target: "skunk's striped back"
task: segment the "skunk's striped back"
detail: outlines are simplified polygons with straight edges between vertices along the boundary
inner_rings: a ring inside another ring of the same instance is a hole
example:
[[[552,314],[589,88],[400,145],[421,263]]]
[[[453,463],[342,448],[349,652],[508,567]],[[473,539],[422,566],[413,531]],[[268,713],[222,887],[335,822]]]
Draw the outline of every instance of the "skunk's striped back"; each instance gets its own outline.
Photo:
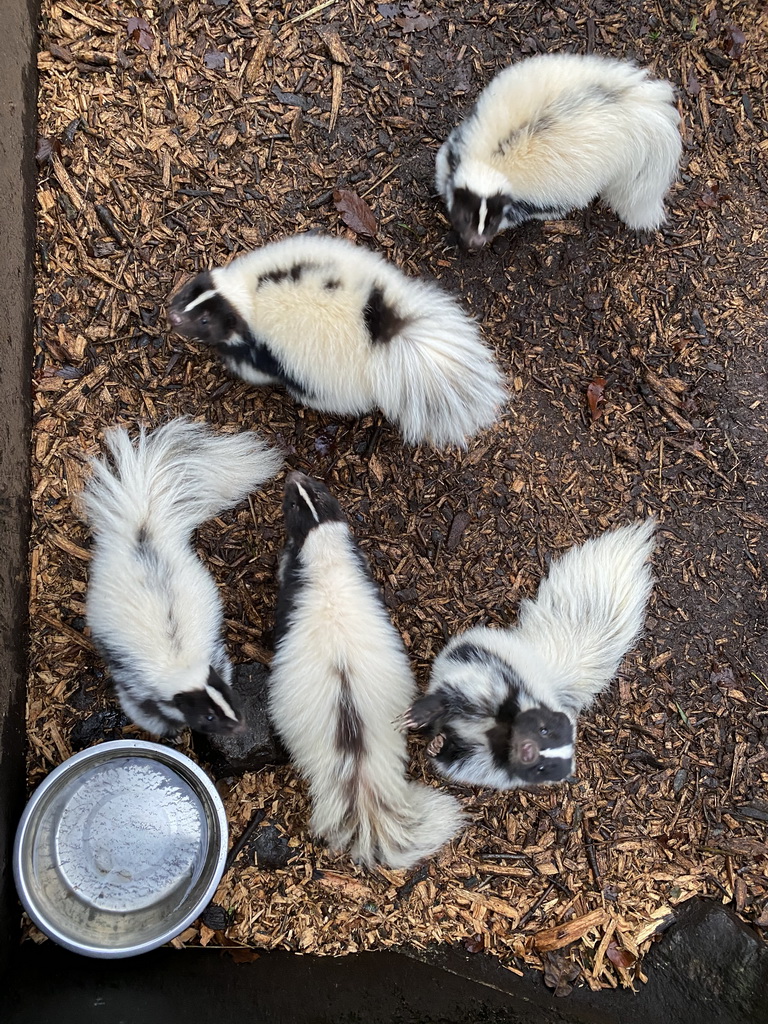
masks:
[[[406,867],[438,850],[460,826],[460,811],[452,797],[404,779],[407,757],[405,740],[393,723],[414,697],[414,682],[405,650],[384,609],[381,599],[344,521],[324,518],[323,508],[309,504],[317,518],[290,531],[291,501],[303,502],[302,490],[311,504],[322,485],[294,473],[287,483],[285,507],[290,539],[282,560],[277,643],[270,676],[270,714],[299,771],[308,779],[312,804],[312,830],[336,849],[350,848],[355,859],[371,867],[377,861],[393,867]]]
[[[357,415],[379,408],[399,426],[408,443],[428,442],[439,446],[460,444],[493,422],[505,397],[501,375],[473,320],[438,286],[408,277],[372,251],[333,237],[297,236],[263,247],[209,273],[216,299],[193,282],[173,300],[171,318],[182,333],[211,331],[211,325],[195,328],[194,319],[207,305],[206,322],[214,317],[228,335],[208,342],[215,345],[230,369],[254,383],[281,381],[296,399],[323,411]],[[223,299],[231,306],[232,316],[212,307]]]

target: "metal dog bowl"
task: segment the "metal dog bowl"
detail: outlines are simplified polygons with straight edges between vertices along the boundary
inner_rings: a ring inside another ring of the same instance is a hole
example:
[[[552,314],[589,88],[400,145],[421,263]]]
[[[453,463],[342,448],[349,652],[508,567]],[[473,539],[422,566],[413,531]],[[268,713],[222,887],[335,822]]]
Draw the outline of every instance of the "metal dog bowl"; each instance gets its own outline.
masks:
[[[121,740],[102,744],[77,754],[55,769],[36,790],[22,817],[16,835],[13,864],[17,891],[28,915],[46,935],[69,950],[89,956],[110,958],[131,956],[156,948],[182,932],[208,904],[222,875],[227,849],[227,822],[222,802],[208,777],[190,759],[172,749],[152,742]]]

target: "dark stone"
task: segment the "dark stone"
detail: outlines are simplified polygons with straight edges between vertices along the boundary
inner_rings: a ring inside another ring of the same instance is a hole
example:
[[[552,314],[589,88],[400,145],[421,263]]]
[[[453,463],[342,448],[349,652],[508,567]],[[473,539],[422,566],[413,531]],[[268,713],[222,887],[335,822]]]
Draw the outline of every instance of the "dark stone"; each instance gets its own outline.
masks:
[[[123,738],[123,728],[131,723],[118,706],[98,710],[86,718],[78,720],[73,727],[70,734],[70,741],[73,751],[78,751],[89,747],[99,742]]]
[[[690,900],[677,911],[675,923],[643,960],[643,969],[649,977],[649,983],[641,989],[642,1001],[658,1007],[664,1005],[664,1020],[693,1020],[718,1024],[768,1024],[768,947],[731,911],[719,903],[706,900]]]
[[[253,837],[246,845],[244,852],[244,860],[249,864],[264,870],[273,870],[285,867],[289,860],[297,851],[291,849],[288,845],[288,837],[282,833],[273,825],[262,825],[256,829]]]
[[[223,907],[215,903],[211,903],[201,915],[201,923],[215,931],[223,931],[231,924],[232,914]]]
[[[235,666],[233,677],[233,686],[242,710],[245,729],[242,733],[203,736],[195,733],[193,740],[196,751],[207,762],[215,778],[242,774],[248,771],[256,771],[269,764],[282,764],[287,762],[288,758],[279,741],[272,731],[267,711],[269,669],[265,666],[257,663]]]

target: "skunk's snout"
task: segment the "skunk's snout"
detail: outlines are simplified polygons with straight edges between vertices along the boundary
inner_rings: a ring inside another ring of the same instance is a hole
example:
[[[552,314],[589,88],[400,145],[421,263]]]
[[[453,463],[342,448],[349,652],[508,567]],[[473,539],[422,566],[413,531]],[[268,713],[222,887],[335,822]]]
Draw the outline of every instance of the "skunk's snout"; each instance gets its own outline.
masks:
[[[306,484],[309,480],[307,475],[297,470],[292,470],[286,475],[285,485],[298,484]]]
[[[172,308],[168,311],[168,317],[171,325],[175,327],[180,325],[183,321],[184,317],[182,313]]]
[[[486,236],[479,234],[474,234],[467,236],[462,236],[461,239],[463,247],[467,250],[478,250],[484,247],[487,241]]]
[[[533,764],[538,760],[539,754],[539,750],[535,743],[529,740],[525,740],[520,746],[519,755],[521,762],[525,765],[529,765]]]

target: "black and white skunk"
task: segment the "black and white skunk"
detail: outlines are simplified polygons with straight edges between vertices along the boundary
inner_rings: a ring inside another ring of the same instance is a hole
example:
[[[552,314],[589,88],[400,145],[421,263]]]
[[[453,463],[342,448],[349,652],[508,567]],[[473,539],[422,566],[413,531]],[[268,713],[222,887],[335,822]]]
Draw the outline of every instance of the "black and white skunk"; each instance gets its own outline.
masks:
[[[404,727],[428,732],[432,737],[428,750],[440,771],[455,781],[504,789],[561,781],[573,773],[575,728],[578,714],[606,687],[641,631],[652,586],[652,576],[648,561],[653,549],[653,518],[602,535],[572,549],[553,563],[534,600],[522,601],[516,626],[509,629],[477,627],[453,638],[435,660],[427,692],[401,719]]]
[[[480,430],[492,424],[505,397],[501,375],[473,320],[439,286],[406,276],[375,253],[338,238],[300,235],[267,245],[218,268],[198,274],[171,298],[168,317],[175,331],[216,348],[229,370],[254,384],[281,383],[295,399],[312,408],[345,415],[360,415],[378,408],[399,427],[407,443],[429,442],[436,446],[461,445]]]
[[[416,690],[407,654],[387,614],[362,552],[356,545],[337,501],[322,483],[294,471],[287,479],[283,505],[288,540],[280,562],[275,652],[270,679],[270,714],[299,771],[308,779],[312,806],[311,829],[335,850],[351,848],[353,858],[369,868],[378,862],[393,868],[407,868],[434,853],[454,835],[462,821],[458,803],[450,795],[405,778],[407,759],[406,740],[394,723],[412,701]]]
[[[178,418],[148,434],[142,428],[134,444],[125,428],[112,429],[105,437],[110,459],[92,461],[92,474],[81,499],[94,538],[85,613],[96,646],[110,669],[123,711],[140,727],[158,735],[176,734],[185,726],[206,733],[239,731],[241,719],[231,687],[231,667],[222,641],[223,611],[216,584],[191,547],[190,534],[201,523],[235,504],[277,472],[283,459],[254,434],[218,435],[205,425]]]
[[[478,249],[500,232],[528,220],[558,218],[600,196],[630,228],[651,231],[665,221],[663,199],[675,177],[682,148],[673,88],[668,82],[649,79],[647,71],[632,64],[608,58],[561,53],[535,56],[505,68],[486,86],[467,118],[452,131],[436,156],[436,186],[445,201],[452,224],[464,246]]]

